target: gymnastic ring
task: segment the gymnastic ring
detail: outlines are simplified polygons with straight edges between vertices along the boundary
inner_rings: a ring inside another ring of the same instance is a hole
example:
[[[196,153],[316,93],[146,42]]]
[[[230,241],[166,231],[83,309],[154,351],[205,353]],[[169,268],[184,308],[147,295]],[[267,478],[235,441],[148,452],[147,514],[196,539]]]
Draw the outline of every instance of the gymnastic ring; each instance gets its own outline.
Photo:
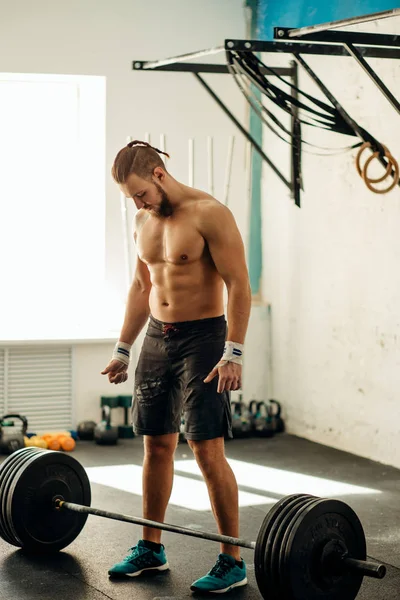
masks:
[[[392,167],[394,167],[397,161],[385,147],[385,157],[388,161],[388,165],[387,165],[385,174],[381,177],[376,179],[372,179],[368,177],[367,173],[371,160],[380,156],[378,151],[374,152],[368,159],[368,165],[366,161],[363,167],[362,177],[366,183],[367,180],[370,184],[373,183],[379,183],[385,180],[389,176],[391,175],[392,171]]]
[[[371,183],[374,180],[368,180],[365,176],[370,162],[380,154],[376,152],[370,156],[366,161],[363,168],[362,176],[366,185],[370,191],[378,194],[382,194],[386,193],[390,191],[398,184],[399,180],[399,166],[397,162],[389,153],[388,157],[393,167],[395,172],[393,178],[393,180],[389,187],[385,189],[377,189],[372,186]]]
[[[396,162],[396,161],[386,146],[382,145],[385,151],[385,157],[388,161],[388,165],[386,167],[386,172],[382,177],[374,179],[368,178],[366,174],[368,169],[363,168],[363,172],[362,176],[364,181],[368,179],[369,183],[379,183],[385,180],[390,175],[392,171],[392,167]],[[373,153],[373,157],[378,158],[380,154],[377,151]]]
[[[361,155],[366,148],[371,148],[371,142],[365,142],[360,148],[356,158],[356,167],[359,175],[364,179],[363,174],[363,169],[361,169],[360,161]],[[392,164],[389,158],[385,173],[382,177],[375,179],[369,179],[369,183],[379,183],[385,180],[390,173],[392,169]],[[385,157],[387,158],[392,157],[388,149],[385,145],[382,145],[385,151]],[[379,152],[374,152],[373,156],[375,158],[379,156]]]
[[[366,148],[370,148],[371,147],[371,143],[369,142],[364,142],[359,149],[359,150],[356,157],[356,166],[358,174],[362,177],[362,171],[360,163],[360,159],[362,154]]]

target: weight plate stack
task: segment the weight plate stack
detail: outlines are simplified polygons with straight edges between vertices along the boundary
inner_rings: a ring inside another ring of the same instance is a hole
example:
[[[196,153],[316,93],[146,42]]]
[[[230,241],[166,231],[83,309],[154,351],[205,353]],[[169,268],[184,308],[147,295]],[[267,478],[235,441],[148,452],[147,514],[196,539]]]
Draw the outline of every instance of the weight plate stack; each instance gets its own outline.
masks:
[[[336,567],[340,564],[340,556],[347,553],[351,558],[365,560],[367,556],[365,535],[361,524],[355,512],[346,504],[338,500],[320,499],[303,508],[293,520],[282,550],[285,556],[281,564],[281,579],[284,584],[284,593],[281,598],[293,600],[338,600],[354,600],[357,596],[363,580],[363,574]],[[327,549],[336,555],[335,569],[327,568],[329,564]]]
[[[6,505],[10,487],[15,473],[19,466],[21,464],[31,456],[41,451],[39,448],[31,447],[27,447],[17,451],[8,457],[0,466],[0,536],[9,543],[16,546],[21,546],[15,537],[11,527],[8,521]]]
[[[275,592],[275,597],[280,600],[284,600],[283,591],[283,581],[281,577],[280,566],[280,553],[284,537],[288,527],[299,512],[305,507],[316,501],[315,497],[310,496],[299,499],[289,504],[281,514],[279,518],[274,525],[270,535],[271,541],[269,548],[267,545],[268,554],[265,559],[269,561],[269,572],[271,585]]]
[[[314,499],[307,495],[305,495],[294,499],[285,504],[283,508],[275,518],[270,530],[265,548],[264,560],[265,572],[268,578],[269,592],[269,598],[276,600],[281,600],[281,592],[279,582],[279,552],[280,546],[284,533],[282,526],[287,520],[288,515],[296,514],[300,507]]]
[[[275,504],[265,517],[258,534],[255,550],[254,559],[255,573],[258,586],[262,595],[265,600],[274,600],[276,597],[275,591],[270,582],[269,564],[267,548],[271,543],[271,531],[274,527],[277,520],[279,520],[281,513],[285,510],[287,506],[302,499],[307,499],[311,496],[304,494],[296,494],[285,497]]]

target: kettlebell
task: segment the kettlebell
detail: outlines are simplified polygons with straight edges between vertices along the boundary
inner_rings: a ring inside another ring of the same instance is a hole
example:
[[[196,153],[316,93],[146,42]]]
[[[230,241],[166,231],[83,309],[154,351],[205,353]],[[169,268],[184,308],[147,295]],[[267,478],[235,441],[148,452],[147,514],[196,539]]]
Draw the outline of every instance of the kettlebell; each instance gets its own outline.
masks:
[[[83,421],[78,424],[77,431],[77,435],[80,441],[92,441],[94,438],[94,431],[96,427],[96,423],[93,421]]]
[[[280,433],[284,432],[285,428],[284,422],[281,416],[281,404],[277,401],[273,399],[269,399],[270,406],[270,411],[274,424],[275,432]]]
[[[28,427],[28,422],[26,417],[18,414],[7,414],[2,417],[0,421],[0,451],[5,454],[11,454],[25,446],[25,441],[24,437],[26,434]],[[17,427],[11,419],[19,419],[23,424]]]
[[[187,442],[185,434],[185,423],[184,416],[182,413],[181,418],[179,435],[178,439],[179,443],[185,443]]]
[[[242,426],[241,417],[241,403],[237,401],[231,401],[232,423],[232,432],[234,438],[241,437]]]
[[[248,407],[245,403],[241,402],[241,433],[242,437],[247,437],[251,434],[252,426],[251,417],[250,412]]]
[[[254,420],[255,434],[260,437],[264,437],[268,438],[273,437],[274,433],[274,428],[270,412],[268,407],[264,401],[257,402],[257,412],[256,416]]]
[[[118,440],[118,427],[111,425],[111,409],[108,405],[104,405],[102,409],[102,421],[95,426],[94,433],[94,439],[97,444],[102,445],[113,445],[117,444]]]
[[[248,409],[249,409],[250,418],[251,424],[251,429],[254,434],[255,432],[255,419],[256,419],[258,415],[259,417],[257,409],[258,401],[254,399],[250,401]]]

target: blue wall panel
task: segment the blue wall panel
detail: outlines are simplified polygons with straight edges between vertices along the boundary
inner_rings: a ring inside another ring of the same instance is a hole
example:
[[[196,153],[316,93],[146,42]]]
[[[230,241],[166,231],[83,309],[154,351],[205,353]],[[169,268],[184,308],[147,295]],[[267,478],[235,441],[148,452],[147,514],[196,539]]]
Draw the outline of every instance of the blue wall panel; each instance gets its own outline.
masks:
[[[291,27],[295,28],[323,23],[392,9],[399,8],[400,4],[399,0],[395,1],[363,0],[340,0],[335,2],[302,0],[291,1],[273,0],[259,0],[258,7],[258,17],[257,38],[268,40],[273,39],[273,30],[274,26]]]

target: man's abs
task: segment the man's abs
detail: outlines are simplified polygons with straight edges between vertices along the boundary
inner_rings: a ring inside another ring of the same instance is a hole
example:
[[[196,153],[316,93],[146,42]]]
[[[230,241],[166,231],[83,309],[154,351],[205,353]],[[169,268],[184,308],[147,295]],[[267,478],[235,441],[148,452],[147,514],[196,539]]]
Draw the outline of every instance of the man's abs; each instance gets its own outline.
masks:
[[[219,316],[224,313],[223,296],[223,281],[215,270],[203,264],[190,264],[184,267],[177,268],[166,265],[150,268],[153,282],[149,298],[150,312],[157,319],[164,322],[177,322],[208,318]]]

